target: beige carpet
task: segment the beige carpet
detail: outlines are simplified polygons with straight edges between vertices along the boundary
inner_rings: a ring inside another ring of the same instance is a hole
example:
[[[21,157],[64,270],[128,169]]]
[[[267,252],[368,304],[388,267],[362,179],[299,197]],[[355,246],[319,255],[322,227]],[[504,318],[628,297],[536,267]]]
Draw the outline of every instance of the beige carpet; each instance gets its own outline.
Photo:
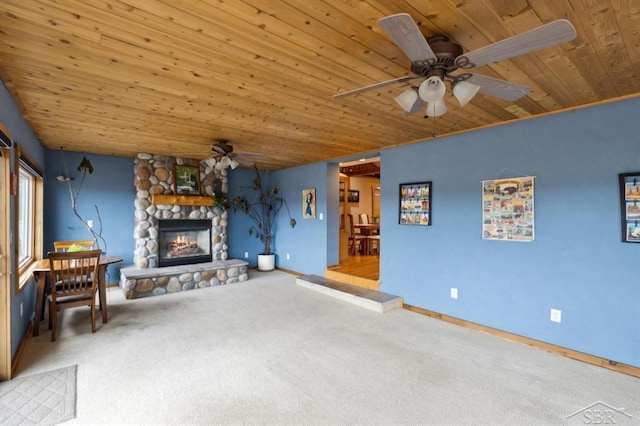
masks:
[[[7,382],[0,382],[0,425],[56,425],[75,417],[76,405],[76,375],[77,365],[67,367],[20,377]]]
[[[72,364],[78,364],[77,417],[66,424],[293,424],[298,425],[371,424],[563,424],[573,421],[584,424],[581,414],[567,420],[567,416],[600,400],[633,416],[617,419],[619,424],[640,419],[640,380],[521,344],[457,326],[401,309],[381,315],[296,285],[294,276],[280,272],[262,273],[251,271],[247,282],[129,301],[124,299],[119,288],[108,291],[110,321],[92,335],[86,309],[65,310],[59,340],[52,344],[47,330],[27,344],[19,366],[19,377]]]

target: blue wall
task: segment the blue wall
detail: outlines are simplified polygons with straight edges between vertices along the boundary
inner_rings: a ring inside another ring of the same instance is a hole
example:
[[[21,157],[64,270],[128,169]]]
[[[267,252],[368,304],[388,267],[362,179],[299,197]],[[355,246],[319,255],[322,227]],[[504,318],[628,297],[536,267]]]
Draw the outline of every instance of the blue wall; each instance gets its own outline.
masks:
[[[47,150],[45,185],[44,189],[46,212],[44,216],[44,255],[53,249],[53,242],[60,240],[72,240],[93,239],[92,235],[82,222],[73,213],[68,184],[57,182],[56,175],[64,175],[63,154],[70,177],[76,178],[70,184],[75,195],[82,174],[76,170],[85,155],[95,168],[92,174],[87,173],[77,200],[77,211],[86,220],[94,220],[94,230],[99,230],[99,222],[95,207],[99,210],[103,228],[102,235],[107,244],[107,254],[122,257],[123,262],[109,266],[107,270],[107,283],[119,282],[121,267],[132,264],[135,241],[133,237],[135,189],[134,184],[133,159],[129,158],[69,152],[62,152],[55,150]],[[100,248],[104,250],[104,244],[100,241]]]
[[[278,266],[285,269],[324,276],[327,264],[336,263],[328,260],[328,245],[327,230],[335,230],[336,239],[338,230],[337,214],[330,215],[333,221],[327,221],[327,176],[329,172],[328,166],[324,163],[318,163],[307,166],[292,168],[273,173],[274,179],[278,181],[297,224],[294,229],[289,228],[287,215],[280,214],[278,224],[278,233],[276,237],[276,248],[278,255]],[[315,187],[316,193],[316,219],[302,219],[302,190]],[[336,191],[332,194],[337,194],[337,186],[338,178],[336,173],[334,177],[336,184]],[[286,260],[286,253],[290,253],[290,259]],[[328,227],[332,222],[334,227]]]
[[[13,142],[18,143],[40,167],[45,172],[45,151],[30,126],[23,118],[8,93],[4,84],[0,84],[0,121],[4,124],[11,134]],[[12,258],[10,291],[11,303],[11,352],[14,357],[35,309],[35,297],[36,287],[33,279],[28,283],[20,294],[16,294],[15,290],[18,277],[17,270],[17,261]],[[10,220],[12,229],[15,229],[15,219],[13,215],[15,202],[15,197],[10,197]],[[11,164],[11,170],[15,173],[18,165]],[[24,314],[21,317],[19,307],[22,302]],[[17,240],[15,235],[11,245],[16,244]],[[13,159],[14,146],[11,150]]]
[[[328,176],[332,176],[337,190],[337,169],[324,163],[317,163],[312,165],[294,168],[268,173],[266,181],[278,184],[287,203],[291,216],[298,223],[294,229],[289,226],[289,217],[285,207],[279,214],[275,229],[276,237],[271,249],[276,253],[276,267],[290,270],[323,275],[327,262],[327,232],[335,234],[336,242],[338,231],[336,213],[327,222],[327,186]],[[248,232],[252,223],[244,213],[240,212],[229,213],[228,241],[230,258],[244,258],[244,253],[249,252],[248,260],[251,266],[257,266],[257,256],[263,249],[262,243],[253,236],[249,236]],[[229,200],[238,193],[238,189],[242,186],[251,188],[255,173],[253,169],[235,169],[229,173]],[[316,188],[316,220],[302,219],[302,191],[309,188]],[[318,219],[321,213],[324,220]],[[291,258],[285,258],[288,252]],[[337,263],[337,254],[333,263]]]
[[[621,243],[618,173],[640,171],[640,144],[637,138],[640,128],[637,117],[640,101],[636,99],[430,141],[382,152],[382,231],[381,290],[403,296],[406,303],[528,337],[640,367],[640,281],[637,274],[640,258],[640,245]],[[481,180],[521,175],[535,175],[535,241],[530,243],[481,240]],[[399,183],[421,181],[433,181],[433,224],[430,228],[398,225]],[[550,308],[562,309],[562,324],[549,321]],[[450,299],[450,287],[459,288],[459,300]]]

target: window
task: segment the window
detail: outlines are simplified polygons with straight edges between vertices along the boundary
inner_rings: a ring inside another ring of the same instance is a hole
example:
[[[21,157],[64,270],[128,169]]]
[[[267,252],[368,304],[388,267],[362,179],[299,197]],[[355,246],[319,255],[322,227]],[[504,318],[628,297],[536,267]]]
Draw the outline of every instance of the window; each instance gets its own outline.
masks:
[[[33,260],[34,248],[34,227],[35,223],[34,219],[35,215],[34,209],[35,181],[35,176],[28,171],[20,164],[19,173],[19,220],[18,224],[19,248],[19,268],[21,269]]]
[[[42,214],[43,192],[42,174],[34,161],[23,151],[16,146],[17,191],[16,204],[16,219],[14,235],[14,241],[17,240],[18,276],[16,292],[21,292],[23,287],[32,280],[32,267],[37,260],[41,259],[42,247]]]

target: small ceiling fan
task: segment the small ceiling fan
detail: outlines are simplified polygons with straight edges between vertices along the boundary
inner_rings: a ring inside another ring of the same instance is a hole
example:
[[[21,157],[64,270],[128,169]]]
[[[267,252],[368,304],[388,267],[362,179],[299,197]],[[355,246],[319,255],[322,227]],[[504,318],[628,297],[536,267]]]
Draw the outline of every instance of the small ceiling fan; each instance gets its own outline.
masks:
[[[358,94],[390,85],[405,82],[419,78],[426,78],[417,89],[411,87],[395,98],[396,102],[402,106],[405,116],[419,111],[426,102],[426,115],[430,117],[440,116],[446,112],[447,108],[443,98],[446,92],[445,81],[450,81],[454,95],[463,107],[479,92],[509,101],[513,101],[527,94],[532,89],[522,85],[490,77],[464,71],[573,40],[577,34],[572,24],[563,18],[464,54],[461,46],[444,36],[425,38],[410,15],[405,12],[381,18],[378,23],[411,61],[411,75],[405,76],[333,95],[336,99]],[[452,74],[458,70],[464,70],[458,74]]]
[[[245,153],[235,153],[232,145],[225,139],[216,139],[211,148],[213,154],[201,162],[203,162],[221,169],[228,167],[235,169],[238,165],[249,166],[253,166],[254,162],[250,159],[264,159],[266,158],[265,154],[244,152]]]

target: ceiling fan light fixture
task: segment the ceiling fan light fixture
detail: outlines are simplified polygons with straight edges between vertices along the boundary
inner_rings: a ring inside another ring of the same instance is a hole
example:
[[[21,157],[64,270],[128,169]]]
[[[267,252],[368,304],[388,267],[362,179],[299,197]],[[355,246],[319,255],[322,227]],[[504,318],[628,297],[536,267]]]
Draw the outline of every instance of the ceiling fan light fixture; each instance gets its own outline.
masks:
[[[447,112],[447,107],[444,101],[441,99],[427,103],[426,115],[429,117],[439,117]]]
[[[231,160],[228,156],[224,156],[220,159],[219,164],[221,164],[221,170],[230,166]]]
[[[220,170],[221,171],[225,169],[229,166],[229,161],[231,161],[227,158],[229,157],[223,156],[216,162],[215,167],[216,170]]]
[[[458,101],[461,107],[463,107],[477,94],[481,87],[478,85],[462,80],[463,81],[458,81],[453,84],[452,92]]]
[[[212,168],[215,167],[216,163],[216,159],[212,157],[205,159],[205,163],[208,167]]]
[[[409,88],[399,95],[395,97],[395,101],[403,108],[406,113],[411,114],[416,112],[422,107],[423,103],[415,89]]]
[[[430,103],[442,100],[446,92],[446,88],[444,82],[439,76],[433,76],[428,78],[420,84],[418,93],[421,99],[426,102]]]

